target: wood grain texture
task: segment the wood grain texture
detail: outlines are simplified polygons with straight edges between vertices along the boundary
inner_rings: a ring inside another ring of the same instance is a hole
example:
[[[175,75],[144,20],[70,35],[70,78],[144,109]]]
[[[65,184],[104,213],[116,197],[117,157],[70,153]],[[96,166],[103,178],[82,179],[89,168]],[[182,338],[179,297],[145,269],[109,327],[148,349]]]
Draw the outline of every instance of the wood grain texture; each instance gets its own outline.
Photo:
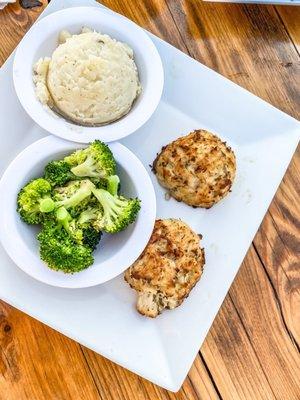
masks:
[[[256,237],[254,242],[260,258],[263,263],[272,284],[284,325],[292,341],[299,351],[300,345],[300,278],[299,274],[300,268],[300,241],[299,237],[300,225],[300,206],[299,202],[300,184],[299,180],[300,172],[300,152],[298,151],[294,157],[274,200],[271,205],[268,213]]]
[[[262,368],[259,358],[254,350],[245,328],[231,297],[227,296],[209,333],[201,349],[201,353],[207,364],[213,377],[216,386],[224,399],[275,399],[272,389],[272,385],[269,381]]]
[[[282,23],[284,26],[291,39],[297,50],[299,55],[300,55],[300,8],[298,7],[291,7],[277,6],[276,9],[278,14],[281,19]]]
[[[0,400],[21,400],[25,399],[36,400],[67,400],[80,399],[93,400],[98,398],[98,392],[79,344],[69,339],[2,302],[0,306]]]
[[[0,49],[0,59],[2,64],[15,48],[26,32],[31,26],[44,8],[49,3],[45,0],[42,0],[43,6],[35,8],[29,10],[25,10],[17,3],[10,4],[1,11],[0,12],[0,38],[1,42]]]
[[[275,291],[263,269],[256,253],[252,247],[249,252],[247,258],[230,291],[230,295],[245,327],[252,346],[259,359],[260,364],[268,380],[277,399],[298,399],[300,395],[300,371],[299,354],[287,331],[286,331],[280,308],[278,306],[278,296]],[[255,299],[255,302],[249,301],[249,299]]]
[[[280,109],[295,116],[300,116],[300,108],[295,106],[300,104],[299,78],[300,70],[300,59],[290,38],[285,28],[282,24],[273,6],[204,3],[199,0],[177,0],[168,2],[168,5],[190,54],[193,57]]]
[[[179,392],[174,394],[163,389],[153,384],[99,356],[90,350],[84,349],[84,353],[89,364],[102,399],[109,400],[121,399],[140,400],[151,400],[155,399],[170,400],[178,400],[207,399],[216,400],[220,398],[216,390],[213,385],[200,357],[197,357],[183,386]],[[110,382],[119,382],[117,388]]]
[[[300,396],[300,363],[299,354],[300,318],[299,233],[300,229],[299,188],[300,165],[299,152],[294,158],[234,283],[181,390],[176,395],[168,392],[129,372],[1,302],[0,312],[0,400],[80,399],[149,400],[170,399],[188,400],[193,399],[298,400]],[[203,3],[198,0],[144,0],[140,1],[104,0],[104,4],[118,12],[123,14],[190,55],[283,110],[296,117],[300,115],[299,80],[299,18],[300,14],[297,8],[265,6]],[[0,62],[4,61],[40,12],[41,8],[25,11],[14,5],[0,12]]]

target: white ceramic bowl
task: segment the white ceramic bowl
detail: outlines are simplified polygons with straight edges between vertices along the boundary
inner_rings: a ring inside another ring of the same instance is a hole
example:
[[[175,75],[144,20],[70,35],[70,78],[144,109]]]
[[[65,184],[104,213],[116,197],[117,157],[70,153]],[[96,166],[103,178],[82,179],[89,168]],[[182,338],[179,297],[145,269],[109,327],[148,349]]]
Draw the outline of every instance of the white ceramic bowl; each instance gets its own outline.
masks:
[[[21,220],[16,210],[16,200],[19,189],[31,179],[41,176],[45,166],[51,159],[58,159],[74,150],[82,147],[82,145],[62,140],[53,136],[48,136],[34,143],[21,152],[8,167],[0,182],[0,222],[1,226],[0,239],[9,256],[20,268],[35,279],[54,286],[69,288],[80,288],[92,286],[108,281],[121,273],[133,263],[145,247],[151,235],[155,221],[156,209],[156,202],[155,195],[151,180],[143,165],[133,153],[124,146],[118,143],[112,143],[110,147],[116,159],[122,187],[122,194],[129,197],[139,197],[141,201],[141,208],[137,220],[125,230],[115,235],[103,235],[98,247],[94,253],[95,262],[91,267],[78,273],[71,275],[49,269],[39,258],[39,250],[36,235],[40,227],[28,225]]]
[[[13,75],[15,89],[22,106],[35,122],[47,131],[68,140],[83,143],[87,143],[95,139],[99,139],[105,142],[115,141],[132,133],[144,124],[151,116],[155,110],[161,98],[164,77],[162,63],[157,50],[147,33],[133,22],[122,16],[110,13],[104,9],[93,7],[74,7],[56,12],[42,19],[33,26],[25,36],[17,48],[14,60]],[[58,35],[61,30],[65,29],[73,33],[79,33],[83,26],[105,33],[116,39],[127,43],[134,51],[134,56],[138,69],[141,83],[143,88],[142,92],[128,114],[116,122],[100,127],[83,127],[69,122],[40,103],[35,96],[34,86],[32,78],[33,66],[40,57],[51,56],[58,43]]]

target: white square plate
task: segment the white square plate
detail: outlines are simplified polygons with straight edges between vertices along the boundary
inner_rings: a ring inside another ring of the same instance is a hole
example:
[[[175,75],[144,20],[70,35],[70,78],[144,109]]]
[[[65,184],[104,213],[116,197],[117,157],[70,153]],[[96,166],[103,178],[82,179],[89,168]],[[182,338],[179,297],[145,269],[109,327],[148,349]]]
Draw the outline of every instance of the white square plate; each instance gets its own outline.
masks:
[[[162,101],[152,118],[137,132],[121,142],[134,151],[148,169],[153,181],[157,195],[158,217],[174,217],[181,218],[191,225],[196,232],[203,234],[203,243],[206,250],[206,267],[202,278],[183,305],[172,311],[166,311],[155,320],[147,319],[139,315],[134,308],[135,294],[127,285],[121,276],[103,285],[92,288],[76,290],[54,288],[35,281],[18,269],[0,247],[0,296],[3,300],[108,358],[159,385],[173,391],[178,391],[213,321],[282,178],[299,140],[300,123],[152,35],[153,40],[161,56],[165,71],[165,85]],[[161,146],[196,128],[205,128],[217,133],[233,147],[237,156],[238,174],[231,194],[210,210],[194,209],[173,200],[166,201],[162,190],[149,168]],[[0,129],[2,133],[0,167],[2,171],[16,154],[27,145],[46,134],[25,114],[15,95],[12,82],[12,58],[10,58],[0,71],[0,108],[1,112]],[[95,5],[93,0],[52,0],[43,15],[65,7],[80,5]]]

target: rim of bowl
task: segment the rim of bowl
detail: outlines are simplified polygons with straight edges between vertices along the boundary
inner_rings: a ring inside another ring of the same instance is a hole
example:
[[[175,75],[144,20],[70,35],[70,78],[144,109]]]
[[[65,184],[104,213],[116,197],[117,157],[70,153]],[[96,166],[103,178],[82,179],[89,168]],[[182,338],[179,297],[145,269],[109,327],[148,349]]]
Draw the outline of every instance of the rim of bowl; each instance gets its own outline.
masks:
[[[131,134],[137,130],[152,116],[160,101],[162,94],[164,82],[164,75],[162,62],[156,47],[147,33],[140,27],[132,21],[116,13],[97,7],[71,7],[53,13],[36,22],[26,34],[17,47],[13,65],[13,79],[15,90],[21,104],[29,116],[42,128],[58,137],[80,143],[87,143],[97,139],[107,142],[118,140]],[[147,71],[149,81],[147,85],[147,90],[142,91],[137,101],[127,115],[117,121],[106,125],[95,127],[86,127],[75,124],[56,114],[49,108],[41,104],[36,97],[32,77],[32,70],[34,62],[36,62],[35,55],[40,45],[46,38],[56,33],[58,37],[59,30],[66,29],[72,25],[89,25],[87,18],[91,21],[90,26],[98,30],[94,25],[109,21],[109,25],[113,28],[117,25],[121,37],[128,34],[133,43],[130,44],[134,51],[138,50],[142,55],[143,63],[148,66]]]
[[[55,287],[68,288],[83,288],[95,286],[108,281],[123,273],[138,257],[147,245],[153,230],[156,216],[156,196],[150,176],[141,162],[128,148],[119,143],[110,143],[110,147],[116,157],[117,162],[131,178],[137,193],[142,202],[142,207],[137,219],[134,224],[134,230],[128,239],[117,253],[105,261],[105,270],[97,278],[97,265],[96,261],[91,267],[76,274],[67,274],[49,269],[40,258],[38,252],[32,251],[22,239],[17,228],[19,217],[16,210],[16,196],[22,184],[22,177],[32,170],[34,166],[49,156],[64,152],[73,151],[82,147],[82,145],[60,139],[50,135],[31,144],[18,154],[5,171],[0,182],[0,190],[2,194],[0,198],[0,219],[2,227],[0,231],[0,241],[9,256],[18,267],[26,273],[37,280]],[[82,278],[83,274],[92,276]],[[121,265],[113,269],[112,265]],[[94,274],[89,273],[93,267]]]

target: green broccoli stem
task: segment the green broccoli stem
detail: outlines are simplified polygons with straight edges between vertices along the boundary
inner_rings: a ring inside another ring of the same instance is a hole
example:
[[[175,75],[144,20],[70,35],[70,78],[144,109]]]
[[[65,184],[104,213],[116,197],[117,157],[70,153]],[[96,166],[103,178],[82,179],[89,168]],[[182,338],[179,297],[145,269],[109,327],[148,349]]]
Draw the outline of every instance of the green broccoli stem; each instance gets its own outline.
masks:
[[[108,184],[107,185],[107,190],[114,196],[118,194],[119,185],[120,181],[119,177],[116,175],[111,175],[107,180]]]
[[[82,235],[82,230],[77,228],[75,220],[73,219],[65,207],[60,207],[56,212],[56,218],[58,222],[66,231],[76,242],[81,244],[82,243],[83,233]]]
[[[55,202],[49,197],[48,197],[41,199],[41,200],[39,204],[39,208],[40,212],[44,213],[48,213],[53,211],[55,207]]]
[[[69,221],[72,219],[70,214],[69,213],[66,209],[65,207],[60,207],[56,212],[56,217],[59,223],[68,231],[69,231]]]
[[[56,205],[65,207],[67,209],[73,207],[75,207],[80,203],[87,197],[91,195],[92,191],[92,189],[96,187],[95,186],[91,181],[87,181],[85,185],[84,185],[74,194],[69,198],[65,200],[57,201]]]
[[[97,190],[93,190],[93,193],[98,200],[101,204],[103,208],[104,212],[105,215],[110,216],[116,216],[118,213],[120,208],[123,204],[123,202],[104,189],[95,189]]]
[[[95,219],[96,219],[97,215],[96,209],[92,208],[90,209],[89,209],[82,211],[78,219],[79,226],[87,223]]]

